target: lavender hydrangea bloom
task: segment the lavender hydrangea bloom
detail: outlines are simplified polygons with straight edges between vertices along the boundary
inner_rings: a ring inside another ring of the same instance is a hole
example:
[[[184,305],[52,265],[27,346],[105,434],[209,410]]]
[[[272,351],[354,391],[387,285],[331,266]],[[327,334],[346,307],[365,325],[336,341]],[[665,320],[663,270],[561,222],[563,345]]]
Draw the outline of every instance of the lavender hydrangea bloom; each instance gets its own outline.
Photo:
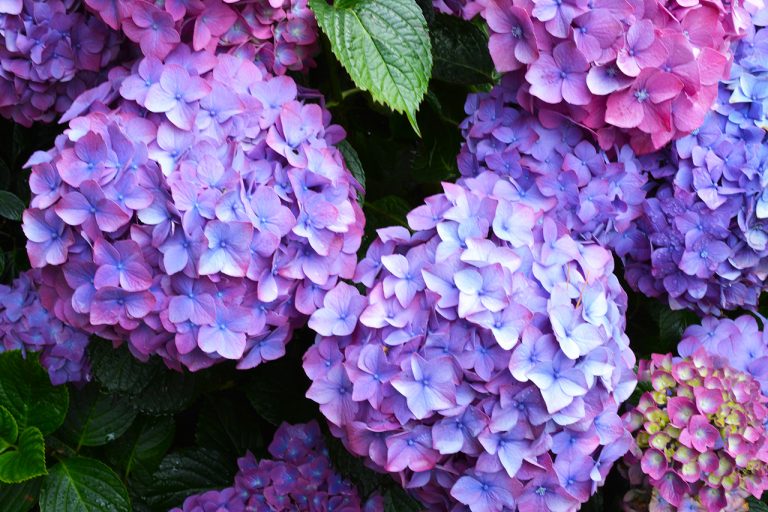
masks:
[[[718,315],[721,311],[739,308],[754,309],[766,281],[768,256],[768,229],[764,226],[768,213],[768,137],[765,132],[768,97],[762,92],[768,85],[768,71],[764,65],[768,48],[761,48],[760,40],[768,37],[768,28],[758,28],[740,43],[736,50],[737,59],[731,78],[720,85],[718,100],[702,126],[662,151],[642,157],[643,167],[650,173],[649,194],[633,235],[618,253],[624,259],[627,279],[632,287],[652,297],[664,297],[674,309],[689,308],[701,313]]]
[[[52,150],[33,156],[31,208],[23,216],[32,266],[42,270],[43,304],[68,324],[110,340],[125,341],[137,358],[159,355],[172,368],[201,369],[223,359],[238,360],[241,369],[281,356],[294,328],[324,304],[324,296],[342,278],[352,278],[364,222],[357,198],[361,188],[346,169],[340,152],[334,146],[345,134],[319,105],[301,103],[295,82],[287,77],[273,77],[252,61],[228,54],[213,55],[180,45],[162,61],[150,56],[135,63],[131,69],[114,69],[108,90],[73,107],[72,116],[83,110],[91,111],[73,119]],[[137,94],[137,85],[148,77],[155,77],[146,94]],[[325,309],[344,306],[333,294],[325,299]],[[290,140],[292,164],[284,154],[284,140]],[[330,332],[345,332],[344,318]],[[227,102],[215,96],[222,90],[230,91]]]
[[[26,126],[38,121],[50,123],[67,110],[78,95],[103,80],[105,72],[118,55],[121,37],[95,17],[82,11],[80,3],[72,0],[20,0],[16,2],[5,3],[0,12],[0,115]]]
[[[641,511],[694,510],[709,512],[740,509],[746,497],[753,496],[759,498],[768,487],[768,434],[765,423],[768,412],[768,399],[761,392],[759,383],[750,376],[729,366],[725,360],[713,359],[702,347],[684,359],[654,354],[650,361],[640,361],[639,379],[650,382],[653,389],[643,394],[637,406],[624,416],[625,423],[634,433],[636,443],[624,460],[630,481],[635,489],[626,496],[624,507],[625,512]]]
[[[487,171],[456,184],[444,183],[444,194],[433,196],[407,216],[413,233],[402,227],[380,229],[355,277],[369,289],[364,300],[355,288],[341,283],[325,297],[335,297],[312,315],[309,324],[318,330],[316,344],[305,354],[304,367],[313,382],[306,396],[320,403],[331,429],[353,453],[366,457],[374,468],[392,473],[432,510],[470,510],[474,512],[540,510],[545,503],[553,510],[574,511],[602,484],[610,466],[629,447],[629,436],[618,415],[618,406],[634,389],[634,358],[624,333],[626,297],[613,273],[611,255],[597,245],[574,241],[564,225],[519,200],[521,189],[509,175]],[[570,478],[576,469],[584,470],[578,482]]]
[[[170,512],[199,512],[220,511],[235,512],[258,511],[285,512],[306,512],[324,510],[337,510],[347,512],[382,512],[384,507],[382,498],[376,494],[365,500],[359,496],[356,488],[333,471],[317,422],[293,425],[284,423],[279,427],[268,449],[273,458],[257,460],[250,452],[238,460],[238,469],[233,486],[222,490],[213,490],[186,498],[182,506],[174,509]]]
[[[282,75],[289,71],[304,71],[315,65],[313,57],[319,50],[317,24],[306,0],[263,0],[240,2],[229,0],[208,0],[153,2],[138,2],[131,0],[85,0],[87,7],[114,30],[120,30],[132,41],[140,45],[143,55],[163,60],[180,42],[191,46],[195,51],[206,50],[210,52],[227,50],[249,59],[259,61],[274,74]]]
[[[83,382],[89,380],[89,368],[86,358],[85,350],[89,342],[88,335],[61,322],[43,306],[38,289],[40,275],[39,271],[33,270],[22,273],[10,286],[0,285],[0,351],[19,350],[23,353],[32,352],[40,352],[40,363],[47,370],[52,383],[58,385],[68,382]]]
[[[459,169],[463,177],[473,177],[490,170],[507,178],[509,193],[515,196],[516,201],[500,205],[493,223],[494,230],[501,239],[516,243],[520,236],[530,236],[530,228],[524,224],[515,224],[510,220],[526,218],[531,222],[532,210],[542,210],[566,226],[577,239],[596,240],[604,247],[621,247],[634,236],[634,221],[641,216],[646,178],[637,159],[629,146],[603,151],[596,147],[586,131],[560,117],[554,117],[546,126],[533,116],[514,107],[518,81],[509,75],[488,93],[470,94],[465,104],[468,117],[460,124],[465,140],[458,158]]]

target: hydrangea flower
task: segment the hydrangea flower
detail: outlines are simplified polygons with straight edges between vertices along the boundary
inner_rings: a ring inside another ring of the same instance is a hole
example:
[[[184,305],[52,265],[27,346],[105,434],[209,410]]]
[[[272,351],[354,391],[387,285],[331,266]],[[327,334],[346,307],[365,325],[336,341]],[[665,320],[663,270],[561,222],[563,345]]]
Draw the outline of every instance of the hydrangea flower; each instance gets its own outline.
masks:
[[[181,42],[190,45],[195,51],[228,49],[250,59],[262,62],[272,73],[282,75],[289,70],[302,71],[314,66],[313,56],[319,51],[318,27],[306,0],[261,0],[242,2],[230,0],[196,0],[157,2],[126,0],[85,0],[85,4],[112,29],[121,31],[132,41],[139,45],[144,56],[163,60]]]
[[[0,115],[28,127],[35,121],[50,123],[67,110],[78,95],[103,80],[105,72],[118,55],[121,38],[98,19],[82,10],[80,2],[71,0],[18,0],[0,3]]]
[[[717,95],[717,82],[728,73],[732,42],[745,35],[751,24],[749,15],[765,8],[762,2],[735,2],[654,0],[649,2],[617,2],[574,0],[484,0],[475,2],[452,4],[438,2],[438,9],[470,17],[479,11],[487,22],[490,32],[489,49],[497,71],[517,75],[521,85],[517,90],[517,102],[531,113],[538,115],[543,124],[554,111],[593,131],[603,149],[627,143],[639,154],[650,152],[699,128]]]
[[[724,309],[755,308],[768,274],[768,230],[765,226],[768,215],[768,139],[766,135],[768,104],[768,69],[765,65],[768,49],[764,41],[768,36],[768,28],[759,28],[742,41],[736,49],[737,60],[730,79],[720,85],[718,100],[701,127],[663,150],[643,157],[643,166],[651,176],[648,197],[643,206],[644,214],[638,219],[636,236],[617,253],[624,258],[627,280],[631,286],[649,296],[665,298],[674,309],[689,308],[702,313],[718,315]]]
[[[23,223],[31,265],[42,270],[45,306],[68,324],[110,340],[126,342],[139,359],[158,354],[171,367],[203,368],[223,359],[237,360],[244,369],[281,356],[294,328],[322,305],[325,294],[341,278],[352,278],[364,220],[357,198],[360,187],[345,167],[341,153],[333,146],[345,136],[342,128],[330,124],[330,114],[316,104],[303,104],[291,77],[272,77],[251,61],[229,54],[214,55],[181,45],[163,61],[148,56],[128,69],[115,69],[111,82],[76,107],[90,112],[72,120],[51,151],[33,154],[31,184],[33,197]]]
[[[412,233],[403,227],[382,228],[357,268],[356,280],[367,288],[367,297],[351,286],[340,282],[310,319],[310,326],[320,334],[304,358],[304,369],[313,382],[306,395],[318,403],[332,430],[352,453],[367,458],[371,467],[391,473],[432,510],[510,511],[577,510],[602,483],[613,462],[628,449],[630,439],[618,415],[618,406],[634,389],[634,358],[624,333],[626,297],[613,273],[611,254],[598,246],[574,241],[565,225],[517,200],[520,190],[510,177],[486,171],[459,184],[444,183],[444,193],[430,197],[407,216]]]
[[[667,355],[653,355],[650,361],[640,361],[639,380],[651,382],[652,389],[642,395],[637,406],[625,415],[624,421],[633,432],[636,443],[625,457],[631,484],[652,488],[652,501],[637,509],[635,501],[642,501],[643,493],[633,492],[625,501],[625,510],[645,510],[656,511],[691,510],[713,512],[736,509],[750,495],[759,498],[768,487],[768,436],[765,425],[768,414],[767,399],[761,392],[759,383],[750,376],[712,358],[702,348],[683,360]]]
[[[306,512],[322,510],[352,512],[382,512],[384,507],[380,496],[375,495],[365,501],[359,496],[356,487],[333,471],[317,422],[293,425],[284,423],[279,427],[268,449],[273,458],[258,460],[249,452],[238,460],[238,469],[233,486],[222,490],[214,490],[187,497],[181,507],[175,508],[170,512],[199,512],[220,511],[235,512],[258,511],[285,512]]]
[[[545,125],[535,117],[514,106],[516,92],[520,85],[519,79],[510,74],[488,93],[470,94],[465,104],[466,118],[460,126],[465,139],[458,157],[458,167],[463,177],[471,177],[489,171],[502,175],[514,185],[516,202],[545,212],[566,226],[576,239],[598,240],[603,247],[626,246],[636,236],[635,220],[641,215],[647,177],[641,172],[642,167],[629,146],[617,147],[608,152],[596,148],[590,135],[576,125],[555,115]],[[513,226],[510,215],[507,220],[499,219],[494,227],[505,232]]]
[[[87,334],[63,323],[50,313],[42,304],[38,289],[39,271],[32,270],[20,274],[10,286],[0,285],[0,351],[20,350],[24,355],[28,352],[39,352],[41,365],[47,370],[52,383],[58,385],[68,382],[81,382],[89,380],[89,368],[85,352],[89,339]]]

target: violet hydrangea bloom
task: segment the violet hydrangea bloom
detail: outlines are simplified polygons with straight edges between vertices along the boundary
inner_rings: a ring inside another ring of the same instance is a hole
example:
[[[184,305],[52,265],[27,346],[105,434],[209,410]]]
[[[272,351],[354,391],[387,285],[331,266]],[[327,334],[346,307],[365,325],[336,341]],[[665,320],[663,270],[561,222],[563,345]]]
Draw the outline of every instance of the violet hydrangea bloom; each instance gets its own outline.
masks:
[[[670,355],[653,355],[650,361],[640,361],[639,380],[650,382],[652,389],[643,394],[637,406],[625,415],[625,423],[634,432],[635,443],[625,459],[631,484],[636,487],[646,487],[650,492],[633,491],[625,501],[625,511],[649,510],[655,512],[678,510],[693,510],[709,512],[738,509],[747,496],[759,498],[768,487],[768,435],[765,425],[768,414],[768,399],[761,392],[759,383],[750,376],[731,367],[723,360],[717,361],[700,348],[686,359],[674,358]],[[636,508],[644,499],[644,507]]]
[[[216,511],[239,512],[254,511],[287,512],[306,512],[324,510],[337,510],[347,512],[383,512],[383,500],[376,494],[366,500],[359,496],[357,489],[333,470],[317,423],[291,425],[284,423],[279,427],[268,449],[273,458],[257,460],[250,452],[238,460],[238,469],[233,486],[222,490],[213,490],[186,498],[182,506],[174,509],[170,512],[203,512]]]
[[[32,352],[40,352],[40,363],[47,370],[52,383],[57,385],[69,382],[82,382],[89,379],[89,367],[87,363],[85,351],[89,341],[88,335],[63,323],[54,316],[43,306],[38,288],[39,271],[33,270],[22,273],[10,286],[0,285],[0,351],[19,350],[23,353]]]
[[[262,62],[272,73],[282,75],[289,70],[303,71],[314,65],[313,57],[318,51],[318,27],[306,0],[263,0],[240,2],[229,0],[203,0],[155,2],[128,0],[86,0],[85,4],[112,29],[121,31],[132,41],[139,45],[144,56],[162,60],[181,42],[187,44],[197,51],[230,50],[250,59]]]
[[[304,358],[304,370],[314,380],[306,396],[319,403],[334,435],[340,437],[351,452],[367,458],[371,467],[391,473],[432,510],[470,510],[474,512],[539,511],[545,502],[562,511],[575,511],[603,482],[608,469],[630,445],[618,415],[618,406],[634,389],[634,358],[624,333],[626,297],[612,271],[611,255],[599,246],[575,241],[563,224],[518,200],[519,190],[509,176],[486,172],[456,184],[444,183],[444,194],[433,196],[407,216],[413,233],[402,227],[383,228],[358,267],[357,279],[369,288],[366,298],[349,285],[339,283],[335,297],[312,315],[309,325],[320,334]],[[572,481],[574,471],[586,468],[586,480]]]
[[[674,309],[689,308],[709,315],[738,308],[756,309],[759,294],[765,287],[768,265],[768,177],[768,137],[765,130],[768,107],[768,45],[760,42],[768,37],[768,28],[758,28],[739,44],[736,50],[737,59],[731,79],[720,85],[718,100],[701,127],[663,150],[642,158],[643,168],[650,173],[648,198],[643,205],[643,215],[637,220],[635,236],[617,252],[624,259],[627,280],[632,287],[652,297],[664,297]]]
[[[32,206],[23,216],[30,260],[42,273],[45,306],[68,324],[113,341],[125,341],[139,359],[158,354],[173,368],[201,369],[223,359],[237,360],[243,369],[280,357],[294,329],[323,304],[325,294],[342,278],[352,278],[364,222],[357,198],[361,188],[346,168],[341,154],[334,146],[345,134],[319,105],[302,103],[291,77],[272,77],[254,63],[234,55],[195,52],[182,44],[163,61],[148,56],[129,69],[116,69],[111,75],[111,90],[77,106],[90,112],[73,119],[52,150],[32,156]]]
[[[516,202],[547,213],[566,226],[576,239],[597,240],[604,247],[625,246],[635,235],[634,221],[641,216],[646,178],[640,164],[629,146],[604,151],[595,146],[590,135],[578,126],[556,115],[550,120],[557,125],[543,125],[538,119],[514,106],[515,96],[519,83],[514,76],[508,75],[488,93],[470,94],[464,106],[468,116],[461,125],[465,140],[458,158],[459,170],[464,177],[471,177],[489,171],[502,175],[514,186]],[[515,235],[507,231],[514,228],[511,212],[495,220],[494,228],[500,229],[498,236],[506,240]]]
[[[75,98],[104,79],[105,72],[118,55],[121,37],[98,19],[81,8],[80,3],[72,0],[18,0],[18,2],[4,2],[0,7],[0,115],[26,126],[36,121],[50,123],[69,108]]]
[[[736,2],[659,0],[624,2],[573,0],[485,0],[457,6],[437,4],[441,10],[464,14],[480,11],[490,30],[489,48],[498,72],[515,74],[520,81],[516,102],[543,121],[556,112],[594,131],[603,149],[628,143],[637,154],[653,151],[699,127],[717,95],[717,82],[727,74],[732,54],[732,42],[744,36],[750,28],[750,15],[765,8],[762,2]]]

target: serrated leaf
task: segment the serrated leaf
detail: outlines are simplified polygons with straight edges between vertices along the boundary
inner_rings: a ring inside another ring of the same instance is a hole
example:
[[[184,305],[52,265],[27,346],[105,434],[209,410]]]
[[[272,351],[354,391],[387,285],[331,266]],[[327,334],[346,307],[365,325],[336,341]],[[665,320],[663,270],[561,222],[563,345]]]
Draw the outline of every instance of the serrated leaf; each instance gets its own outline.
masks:
[[[232,483],[236,467],[232,465],[224,454],[205,448],[197,448],[170,454],[164,458],[155,472],[143,481],[136,481],[137,491],[153,509],[162,509],[166,510],[182,504],[186,497],[219,487],[223,487]]]
[[[151,473],[157,466],[172,444],[175,431],[175,423],[171,417],[143,417],[133,423],[130,429],[117,441],[107,447],[107,455],[110,462],[115,466],[123,470],[125,475],[128,476],[136,469]]]
[[[347,140],[343,140],[337,144],[337,147],[343,156],[347,167],[352,174],[365,191],[366,179],[365,172],[357,152]]]
[[[15,443],[18,437],[18,426],[12,414],[4,407],[0,405],[0,453],[4,451],[9,447]]]
[[[28,427],[19,434],[18,441],[13,449],[0,454],[0,482],[11,484],[18,483],[46,474],[45,445],[43,435],[36,427]]]
[[[26,207],[24,203],[17,196],[10,192],[2,190],[0,190],[0,216],[13,221],[21,221],[22,218],[22,214]]]
[[[749,509],[749,512],[768,512],[768,505],[765,503],[753,497],[748,497],[747,501]]]
[[[248,403],[245,397],[218,394],[212,396],[204,402],[198,421],[195,437],[198,445],[214,449],[229,455],[235,460],[249,450],[254,453],[264,445],[259,431],[256,427],[259,420],[258,416]]]
[[[174,414],[187,408],[194,400],[197,394],[196,376],[188,372],[183,373],[166,369],[162,369],[156,373],[142,392],[135,396],[134,401],[135,405],[140,411],[150,415],[165,415]]]
[[[91,385],[73,395],[73,399],[66,420],[57,434],[78,450],[83,446],[100,446],[113,441],[121,436],[132,424],[137,414],[136,410],[128,399],[113,395],[104,394],[99,391],[98,386]]]
[[[488,38],[485,32],[475,24],[457,17],[444,14],[437,14],[433,23],[430,28],[430,35],[432,39],[432,52],[434,64],[432,76],[436,79],[450,83],[461,85],[472,85],[493,82],[494,67],[488,49]]]
[[[30,426],[36,427],[45,435],[52,433],[61,425],[66,415],[69,403],[69,398],[66,386],[55,387],[51,384],[48,374],[40,365],[37,358],[37,354],[30,352],[25,360],[19,351],[11,351],[0,354],[0,405],[4,406],[14,417],[20,429]]]
[[[3,512],[26,512],[33,508],[37,503],[39,493],[41,484],[41,478],[36,478],[17,484],[0,484],[0,502]]]
[[[318,24],[329,39],[334,53],[359,88],[371,92],[374,100],[386,104],[397,112],[405,112],[416,133],[420,133],[414,116],[425,93],[431,75],[432,65],[431,45],[423,13],[415,0],[355,0],[339,1],[330,6],[325,0],[310,0],[309,4],[317,19]]]
[[[89,345],[89,358],[91,362],[91,370],[93,375],[99,383],[109,391],[136,395],[145,389],[154,376],[163,369],[159,360],[151,360],[146,363],[137,360],[130,352],[125,344],[115,350],[109,341],[100,340]]]
[[[107,466],[98,460],[82,457],[75,457],[62,460],[50,470],[49,475],[44,479],[40,496],[40,512],[130,512],[131,508],[127,490],[116,474]]]

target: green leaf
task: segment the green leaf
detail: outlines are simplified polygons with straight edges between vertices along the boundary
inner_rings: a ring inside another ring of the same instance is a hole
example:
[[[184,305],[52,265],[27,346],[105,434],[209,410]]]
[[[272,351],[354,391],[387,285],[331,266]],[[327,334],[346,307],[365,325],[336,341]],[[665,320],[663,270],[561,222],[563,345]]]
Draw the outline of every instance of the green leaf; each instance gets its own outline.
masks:
[[[36,427],[45,435],[52,433],[62,424],[66,415],[69,403],[69,396],[66,386],[55,387],[51,384],[48,374],[39,364],[37,354],[30,352],[25,360],[19,351],[11,351],[0,354],[0,405],[4,406],[14,417],[20,429],[30,426]]]
[[[21,221],[22,217],[22,214],[26,207],[24,203],[17,196],[10,192],[6,191],[0,191],[0,216],[13,221]]]
[[[159,360],[153,359],[146,363],[137,360],[130,352],[125,344],[116,349],[112,347],[111,343],[105,340],[99,340],[89,345],[89,357],[92,368],[92,373],[98,382],[109,391],[136,395],[145,389],[155,375],[161,371],[161,364]]]
[[[150,473],[154,471],[173,442],[175,430],[175,423],[171,417],[141,417],[119,440],[107,447],[107,458],[114,466],[123,470],[126,476],[130,475],[135,469]]]
[[[15,443],[18,437],[18,426],[12,414],[4,407],[0,405],[0,453],[4,451],[9,447]]]
[[[431,45],[423,13],[415,0],[341,0],[330,6],[325,0],[310,0],[309,4],[316,16],[318,24],[329,39],[334,53],[359,88],[370,92],[375,100],[387,105],[397,112],[404,112],[416,132],[420,134],[415,118],[415,114],[426,91],[432,68]]]
[[[131,508],[127,490],[116,474],[107,466],[98,460],[82,457],[75,457],[62,460],[50,470],[48,477],[44,480],[40,497],[40,512],[130,512]]]
[[[134,401],[135,405],[140,411],[150,415],[165,415],[174,414],[187,408],[194,400],[197,395],[197,381],[194,374],[187,372],[182,373],[166,369],[161,369],[152,378],[142,392],[135,396]]]
[[[228,395],[216,394],[205,401],[198,422],[196,433],[197,444],[220,451],[229,455],[235,460],[247,451],[256,452],[264,445],[259,430],[255,428],[259,420],[258,416],[244,397]]]
[[[148,505],[155,509],[162,509],[167,510],[182,503],[186,497],[219,487],[231,485],[236,467],[229,463],[228,458],[222,453],[204,448],[195,448],[167,455],[153,474],[136,482],[137,489]]]
[[[493,82],[494,67],[488,49],[488,37],[482,29],[473,23],[461,19],[457,17],[444,14],[437,14],[433,23],[430,28],[430,35],[432,39],[432,53],[434,62],[433,73],[433,78],[446,82],[465,86]]]
[[[768,512],[768,506],[764,502],[760,501],[753,497],[749,497],[747,500],[750,512]]]
[[[113,441],[121,436],[132,425],[137,413],[130,401],[115,395],[107,395],[100,392],[98,386],[91,385],[73,395],[73,400],[67,418],[57,434],[65,441],[69,442],[78,451],[82,446],[100,446]]]
[[[393,486],[383,495],[384,501],[384,512],[421,512],[424,508],[420,503],[410,496],[401,487]]]
[[[348,169],[360,184],[365,191],[366,179],[365,172],[357,152],[347,140],[342,140],[337,146],[343,156]]]
[[[0,502],[3,512],[26,512],[33,508],[37,503],[41,484],[41,478],[35,478],[19,484],[0,484]]]
[[[0,454],[0,482],[7,483],[19,483],[47,473],[46,469],[45,448],[43,434],[36,427],[28,427],[20,433],[17,444],[13,449]]]

